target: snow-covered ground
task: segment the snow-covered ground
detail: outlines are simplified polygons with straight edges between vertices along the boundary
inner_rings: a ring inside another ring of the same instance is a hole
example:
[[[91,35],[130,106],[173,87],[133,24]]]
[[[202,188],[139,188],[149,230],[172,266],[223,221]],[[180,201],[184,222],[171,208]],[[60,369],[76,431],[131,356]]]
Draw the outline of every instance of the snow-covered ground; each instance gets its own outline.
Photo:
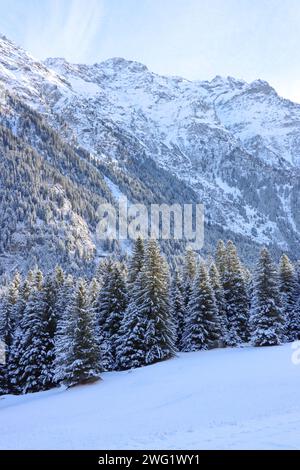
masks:
[[[8,397],[0,399],[0,449],[7,449],[222,449],[300,449],[300,366],[294,365],[291,359],[293,351],[290,344],[285,346],[263,349],[243,348],[184,354],[173,360],[130,372],[103,374],[103,381],[94,385],[79,387],[66,391],[62,389],[20,397]]]

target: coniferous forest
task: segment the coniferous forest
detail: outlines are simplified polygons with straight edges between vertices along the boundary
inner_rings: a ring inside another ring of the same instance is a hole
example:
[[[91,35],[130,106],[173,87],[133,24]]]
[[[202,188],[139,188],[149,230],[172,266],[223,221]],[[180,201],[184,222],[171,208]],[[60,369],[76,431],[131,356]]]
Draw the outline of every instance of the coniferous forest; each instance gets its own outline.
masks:
[[[12,280],[1,289],[0,313],[0,339],[5,344],[6,364],[0,366],[0,394],[23,394],[46,390],[62,385],[69,387],[99,380],[102,372],[129,370],[172,358],[179,352],[189,352],[216,348],[239,347],[246,343],[255,346],[271,346],[300,339],[300,265],[292,263],[285,254],[277,267],[268,250],[263,247],[254,269],[250,271],[241,261],[234,243],[219,241],[213,258],[204,260],[196,253],[188,249],[180,265],[171,271],[156,241],[145,242],[139,238],[135,243],[131,256],[125,259],[103,258],[93,279],[75,278],[57,266],[54,272],[45,274],[37,268],[32,269],[23,279],[17,271]]]

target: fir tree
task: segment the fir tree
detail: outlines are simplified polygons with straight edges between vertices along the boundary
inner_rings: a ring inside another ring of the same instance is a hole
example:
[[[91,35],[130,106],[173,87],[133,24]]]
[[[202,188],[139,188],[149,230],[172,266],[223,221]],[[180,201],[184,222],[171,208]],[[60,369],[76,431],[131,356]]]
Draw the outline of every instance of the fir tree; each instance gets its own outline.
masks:
[[[48,328],[49,324],[48,310],[48,306],[45,292],[42,287],[41,281],[42,277],[39,271],[36,278],[36,288],[30,295],[18,330],[14,347],[14,360],[18,359],[18,364],[15,364],[15,375],[17,375],[18,391],[24,393],[36,392],[42,390],[47,390],[53,386],[53,341],[50,337]]]
[[[97,301],[100,289],[100,285],[97,278],[93,278],[90,283],[88,287],[88,291],[89,301],[91,305],[95,308]]]
[[[126,280],[124,274],[124,270],[122,266],[119,262],[110,261],[107,265],[106,271],[103,277],[103,283],[98,298],[97,304],[95,310],[98,321],[100,336],[102,359],[102,365],[107,371],[116,369],[117,355],[116,349],[120,332],[121,324],[127,305],[127,297]]]
[[[127,282],[128,290],[128,303],[121,322],[118,338],[116,340],[116,366],[118,369],[125,370],[133,368],[138,368],[146,363],[146,352],[144,342],[146,327],[146,319],[140,316],[138,306],[138,298],[141,291],[140,274],[144,264],[145,248],[143,239],[139,236],[134,245],[133,251],[128,263],[128,278]]]
[[[98,339],[95,333],[96,323],[93,309],[89,305],[86,286],[83,281],[79,281],[78,285],[75,291],[69,307],[68,320],[65,331],[66,337],[65,365],[63,382],[69,387],[79,384],[83,384],[93,382],[100,379],[101,361],[100,350]]]
[[[44,317],[46,324],[46,332],[49,336],[50,340],[47,344],[48,346],[47,354],[48,368],[51,372],[52,385],[55,385],[54,374],[55,348],[55,339],[58,326],[59,317],[58,312],[56,308],[58,296],[62,287],[61,281],[63,282],[62,278],[55,276],[48,275],[45,279],[41,294],[45,303]]]
[[[144,261],[145,248],[143,239],[139,236],[135,242],[132,255],[129,261],[128,274],[128,284],[129,288],[133,285],[137,278],[143,267]]]
[[[70,293],[73,289],[76,284],[76,280],[73,276],[69,274],[70,275],[64,276],[63,282],[59,282],[55,278],[55,288],[56,292],[55,299],[55,310],[56,314],[57,322],[64,318],[66,310],[69,304],[69,299]]]
[[[117,343],[117,368],[121,370],[126,370],[141,367],[147,363],[146,358],[147,352],[145,342],[145,337],[147,329],[147,319],[140,307],[142,301],[141,294],[142,290],[141,279],[141,274],[140,272],[131,287],[130,292],[130,299],[121,323],[120,334]]]
[[[281,302],[284,316],[286,324],[286,335],[288,340],[292,341],[298,338],[300,331],[300,320],[299,313],[296,296],[297,288],[296,273],[293,265],[287,256],[283,255],[280,260],[279,271]]]
[[[159,246],[155,240],[150,240],[147,245],[145,253],[145,262],[141,274],[141,291],[139,300],[139,314],[147,319],[147,326],[145,334],[146,358],[146,364],[151,364],[155,362],[173,357],[176,351],[175,345],[176,333],[169,302],[169,274],[166,262],[160,253]]]
[[[96,279],[99,285],[99,290],[101,289],[103,284],[104,278],[105,278],[110,266],[111,266],[112,259],[110,257],[106,257],[102,259],[97,268],[96,273]]]
[[[33,284],[34,288],[40,291],[43,289],[43,285],[44,279],[42,271],[37,268],[36,269],[33,280]]]
[[[9,362],[7,364],[8,377],[9,385],[9,392],[15,394],[21,394],[23,391],[23,384],[20,379],[20,360],[22,353],[22,337],[23,333],[22,322],[20,322],[16,329],[14,333],[14,337],[12,345],[10,352]]]
[[[228,336],[228,332],[229,326],[228,324],[227,313],[224,291],[219,272],[217,268],[215,263],[212,263],[210,267],[209,273],[210,281],[215,297],[218,314],[220,325],[221,336],[220,341],[220,345],[225,346],[230,343]]]
[[[57,286],[55,280],[50,274],[45,279],[44,284],[42,289],[44,294],[44,299],[47,305],[47,310],[46,314],[47,322],[48,326],[47,327],[49,334],[53,341],[56,331],[57,327],[58,317],[56,309],[57,295]]]
[[[190,300],[193,285],[196,274],[197,269],[195,252],[190,248],[189,247],[186,251],[185,256],[183,272],[184,299],[185,306],[186,308]]]
[[[215,296],[211,285],[207,269],[204,263],[200,263],[199,270],[194,282],[191,299],[188,306],[189,314],[187,318],[183,340],[184,346],[184,351],[188,352],[217,347],[220,339],[221,330]]]
[[[55,269],[54,274],[50,276],[47,276],[46,285],[48,292],[49,302],[51,299],[51,316],[50,314],[51,322],[51,330],[56,332],[58,325],[58,323],[65,310],[67,304],[65,297],[65,286],[67,278],[61,266],[57,265]]]
[[[224,293],[226,302],[227,316],[229,324],[229,331],[228,340],[230,345],[234,346],[240,343],[248,340],[249,336],[248,328],[249,316],[249,302],[247,288],[241,263],[237,254],[237,250],[233,242],[229,241],[227,245],[227,257],[226,270],[223,276]]]
[[[1,339],[0,341],[0,396],[9,393],[8,380],[7,368],[6,363],[6,350],[4,342],[3,343]]]
[[[261,252],[257,266],[254,281],[254,296],[251,305],[250,327],[251,335],[251,341],[254,346],[271,346],[280,344],[283,338],[284,332],[284,319],[280,303],[279,281],[277,271],[272,261],[268,251],[265,247]]]
[[[1,299],[0,306],[0,336],[1,346],[4,350],[2,352],[5,357],[5,364],[0,364],[0,394],[10,393],[11,389],[9,381],[8,367],[10,360],[11,349],[15,332],[17,326],[16,307],[19,298],[20,286],[20,276],[17,271],[10,285],[7,294]]]
[[[7,348],[9,349],[12,344],[13,336],[17,321],[16,316],[16,312],[15,307],[17,303],[19,298],[20,288],[20,277],[19,273],[16,273],[9,287],[7,294],[1,299],[0,310],[0,339],[5,342]]]
[[[299,340],[300,338],[300,262],[298,261],[295,265],[295,281],[296,283],[294,297],[294,306],[295,304],[293,318],[290,319],[290,322],[289,329],[291,332],[291,334],[295,340]]]
[[[175,337],[176,333],[169,302],[169,276],[166,264],[160,253],[159,248],[156,241],[152,240],[147,243],[145,251],[144,262],[142,270],[136,279],[130,294],[130,301],[121,324],[121,336],[119,340],[118,353],[118,362],[121,368],[131,368],[154,363],[171,357],[175,355]]]
[[[9,385],[9,393],[21,394],[23,389],[20,380],[19,367],[22,350],[21,343],[23,335],[22,325],[21,322],[24,317],[25,309],[29,298],[33,292],[33,286],[34,276],[32,271],[30,271],[20,288],[19,297],[14,309],[15,311],[14,318],[15,316],[16,326],[13,337],[12,345],[10,349],[9,359],[7,362],[7,366]]]
[[[170,292],[170,300],[172,311],[173,318],[176,328],[176,345],[178,350],[181,350],[182,346],[182,338],[184,330],[185,315],[184,298],[182,279],[177,269],[174,276],[172,280]]]
[[[73,331],[73,322],[72,307],[74,300],[75,293],[74,290],[74,285],[75,281],[72,276],[68,275],[64,280],[64,282],[60,287],[57,294],[57,298],[55,306],[58,318],[55,336],[55,349],[54,372],[54,380],[59,383],[63,381],[66,375],[66,356],[67,352],[71,346]]]
[[[217,247],[215,257],[215,262],[222,284],[224,281],[224,277],[227,270],[227,252],[226,247],[223,241],[219,240],[217,244]]]
[[[62,287],[65,281],[65,274],[61,266],[59,265],[57,265],[55,269],[55,276],[54,274],[55,284],[56,288]]]

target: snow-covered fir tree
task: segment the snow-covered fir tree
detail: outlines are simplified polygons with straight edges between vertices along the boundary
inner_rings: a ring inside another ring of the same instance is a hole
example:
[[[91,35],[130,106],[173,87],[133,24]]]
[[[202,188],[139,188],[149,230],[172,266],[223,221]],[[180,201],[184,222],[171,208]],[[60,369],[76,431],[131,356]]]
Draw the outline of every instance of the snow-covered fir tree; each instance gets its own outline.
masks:
[[[190,301],[188,305],[189,314],[186,320],[185,330],[183,340],[184,351],[189,352],[218,347],[221,333],[221,328],[216,301],[213,289],[211,285],[207,269],[205,264],[201,262],[196,276],[193,285],[192,293]]]
[[[43,285],[43,291],[45,299],[47,306],[47,316],[48,330],[51,338],[53,341],[56,332],[58,319],[57,312],[55,308],[57,299],[57,292],[55,280],[52,275],[46,275]]]
[[[295,280],[296,284],[295,289],[295,299],[294,316],[294,320],[296,321],[291,322],[290,326],[290,330],[294,332],[293,337],[296,341],[300,339],[300,320],[299,322],[300,316],[300,261],[296,262],[294,267],[295,271]]]
[[[14,351],[12,352],[13,361],[19,360],[14,365],[14,376],[17,376],[18,391],[22,393],[30,393],[50,389],[53,385],[53,341],[50,336],[49,331],[49,320],[47,298],[46,292],[43,288],[43,274],[38,270],[35,277],[35,283],[34,288],[29,297],[21,320],[16,338],[16,343],[13,344]]]
[[[60,372],[60,378],[64,384],[70,387],[80,384],[94,382],[100,378],[101,366],[101,360],[100,347],[96,333],[96,322],[94,312],[88,301],[88,295],[86,283],[80,279],[71,299],[66,316],[65,329],[65,336],[64,340],[65,348],[63,375],[63,379]]]
[[[185,313],[186,311],[184,303],[184,294],[183,283],[182,278],[178,270],[175,270],[175,273],[172,279],[170,293],[170,300],[174,322],[176,327],[176,345],[178,350],[182,350],[182,338],[184,330],[185,318]]]
[[[64,272],[60,267],[45,277],[37,268],[29,273],[22,283],[18,275],[0,290],[0,339],[8,344],[6,368],[0,367],[0,393],[28,393],[47,389],[63,382],[69,386],[96,380],[103,370],[124,370],[139,367],[172,357],[178,349],[192,351],[236,344],[246,340],[250,327],[252,343],[257,346],[278,344],[286,339],[292,340],[300,338],[300,265],[293,266],[286,255],[281,258],[279,276],[267,250],[262,251],[254,279],[240,261],[233,243],[229,241],[226,249],[223,242],[218,242],[217,259],[222,272],[222,277],[215,263],[210,262],[209,272],[202,262],[197,271],[196,254],[189,249],[186,255],[182,276],[175,270],[170,286],[168,268],[156,242],[152,240],[146,244],[140,239],[135,242],[133,254],[128,263],[128,283],[124,263],[110,258],[103,260],[95,278],[79,281]],[[251,320],[248,311],[250,294],[251,298]]]
[[[102,285],[95,307],[95,312],[98,322],[101,346],[102,362],[103,369],[109,371],[115,369],[117,360],[117,354],[116,349],[120,333],[121,323],[128,303],[126,282],[124,266],[119,262],[111,260],[106,267],[106,271],[103,276]]]
[[[143,267],[140,273],[134,283],[134,288],[131,292],[131,300],[126,310],[121,329],[122,334],[118,351],[119,362],[122,368],[127,368],[136,367],[157,362],[175,356],[175,351],[176,331],[169,301],[169,275],[166,263],[160,252],[157,242],[151,239],[147,244],[145,251]]]
[[[97,268],[95,276],[99,286],[99,290],[102,288],[103,282],[109,268],[111,264],[112,258],[110,257],[104,257],[100,262]]]
[[[0,304],[0,339],[5,342],[8,349],[10,348],[12,343],[14,330],[17,322],[16,315],[15,307],[18,301],[19,297],[20,287],[21,281],[20,274],[17,272],[14,277],[8,288],[7,294],[2,297]]]
[[[55,268],[54,278],[55,280],[56,286],[60,286],[64,284],[65,278],[65,274],[63,268],[59,265],[58,264]]]
[[[226,249],[227,253],[226,269],[223,275],[223,284],[226,303],[227,315],[229,326],[228,341],[231,346],[235,346],[249,339],[248,325],[249,319],[249,301],[247,288],[242,265],[238,256],[236,248],[232,241],[228,241]]]
[[[117,368],[121,370],[127,370],[140,367],[146,365],[146,357],[147,351],[145,343],[145,336],[148,324],[147,318],[141,309],[142,299],[141,295],[142,291],[141,277],[141,273],[140,272],[132,285],[131,283],[129,302],[122,320],[119,337],[117,343]]]
[[[287,255],[283,255],[280,260],[279,269],[280,290],[283,313],[286,325],[286,335],[288,340],[291,341],[298,339],[300,332],[300,313],[298,307],[297,296],[298,298],[296,274],[294,267]]]
[[[65,370],[66,366],[66,355],[68,350],[71,346],[71,340],[73,333],[73,322],[72,307],[74,300],[75,293],[74,290],[76,286],[76,280],[70,275],[64,277],[63,283],[57,291],[57,297],[55,307],[58,319],[57,322],[57,326],[55,336],[55,349],[54,372],[54,378],[57,383],[63,382],[66,374]]]
[[[33,284],[35,289],[39,291],[41,291],[43,287],[44,280],[44,276],[42,271],[37,267],[36,266],[34,273]]]
[[[280,344],[284,337],[284,318],[281,306],[278,273],[268,251],[265,247],[261,252],[257,266],[254,279],[254,290],[251,305],[250,323],[251,341],[254,346],[271,346]]]
[[[65,310],[67,303],[67,296],[65,290],[66,276],[61,266],[56,266],[55,270],[53,274],[46,277],[44,289],[45,289],[47,295],[47,299],[49,307],[49,313],[50,323],[49,328],[52,338],[55,335],[58,327],[58,323]]]
[[[195,252],[190,248],[188,247],[186,251],[185,256],[183,270],[183,277],[184,299],[184,303],[186,308],[190,300],[194,281],[196,274],[197,269],[196,256]]]
[[[225,244],[223,240],[219,240],[217,244],[217,246],[215,256],[215,263],[222,283],[224,283],[224,278],[227,268],[227,250]]]
[[[14,334],[17,326],[16,307],[19,297],[21,279],[19,273],[17,272],[9,286],[7,294],[3,296],[0,302],[0,337],[1,345],[4,349],[5,359],[6,364],[0,364],[0,394],[4,394],[10,391],[8,371],[8,366],[10,358],[10,353],[13,341]]]
[[[223,286],[221,280],[220,275],[215,263],[211,263],[209,271],[210,282],[215,296],[219,319],[220,325],[220,346],[225,346],[229,343],[228,332],[229,328],[227,314],[226,304]]]
[[[76,279],[71,274],[65,275],[64,273],[64,277],[59,280],[55,276],[55,288],[56,292],[55,297],[55,307],[57,322],[59,322],[59,320],[64,318],[66,310],[69,304],[69,299],[70,293],[76,285]]]
[[[88,291],[89,301],[92,306],[95,308],[98,297],[100,289],[100,285],[98,280],[95,276],[91,281],[88,286]]]
[[[146,318],[141,315],[139,308],[141,304],[141,272],[144,265],[145,247],[144,240],[138,236],[133,248],[132,255],[129,259],[128,264],[128,277],[127,281],[128,295],[128,304],[123,317],[117,342],[116,363],[118,369],[124,370],[141,367],[146,364],[146,350],[144,341],[147,324]]]
[[[147,328],[145,334],[146,358],[146,364],[151,364],[155,362],[173,357],[176,352],[175,341],[176,343],[176,331],[171,311],[169,300],[169,273],[167,264],[160,252],[158,244],[155,240],[150,240],[147,244],[145,252],[145,258],[144,265],[141,272],[141,287],[139,313],[147,319]]]
[[[34,275],[32,271],[29,271],[26,278],[22,284],[20,288],[18,300],[14,308],[15,311],[16,327],[14,331],[12,344],[8,360],[6,364],[8,376],[9,384],[9,392],[18,394],[22,392],[22,387],[19,381],[19,366],[20,356],[22,352],[20,345],[22,338],[22,334],[21,321],[24,317],[24,312],[29,298],[33,291],[34,287]]]
[[[134,244],[132,255],[129,260],[128,273],[128,283],[129,289],[135,282],[138,276],[142,269],[144,262],[145,247],[143,239],[140,237],[138,237]]]

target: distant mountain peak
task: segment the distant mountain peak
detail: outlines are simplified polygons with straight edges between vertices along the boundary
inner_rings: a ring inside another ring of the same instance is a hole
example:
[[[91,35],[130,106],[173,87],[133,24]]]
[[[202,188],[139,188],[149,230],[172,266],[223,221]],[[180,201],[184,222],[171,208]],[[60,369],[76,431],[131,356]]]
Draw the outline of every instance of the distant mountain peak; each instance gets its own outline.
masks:
[[[277,94],[275,90],[267,81],[259,79],[253,81],[249,84],[249,88],[258,92],[267,93],[273,93]]]
[[[114,57],[101,62],[97,64],[95,64],[95,66],[99,66],[103,68],[108,68],[110,67],[117,70],[126,69],[128,69],[133,72],[144,72],[148,71],[148,70],[147,66],[139,62],[131,60],[129,60],[119,57]]]
[[[50,67],[52,65],[60,64],[62,65],[69,64],[67,60],[65,58],[61,57],[54,57],[52,58],[48,58],[43,61],[43,62],[45,65]]]
[[[103,61],[88,65],[89,64],[76,64],[68,62],[66,59],[58,57],[59,58],[47,58],[44,62],[45,65],[50,68],[52,67],[57,68],[62,67],[67,70],[89,69],[90,71],[95,70],[103,70],[108,73],[110,72],[117,73],[121,71],[127,71],[135,73],[146,72],[149,70],[144,64],[134,61],[118,57],[112,58],[107,59]]]

